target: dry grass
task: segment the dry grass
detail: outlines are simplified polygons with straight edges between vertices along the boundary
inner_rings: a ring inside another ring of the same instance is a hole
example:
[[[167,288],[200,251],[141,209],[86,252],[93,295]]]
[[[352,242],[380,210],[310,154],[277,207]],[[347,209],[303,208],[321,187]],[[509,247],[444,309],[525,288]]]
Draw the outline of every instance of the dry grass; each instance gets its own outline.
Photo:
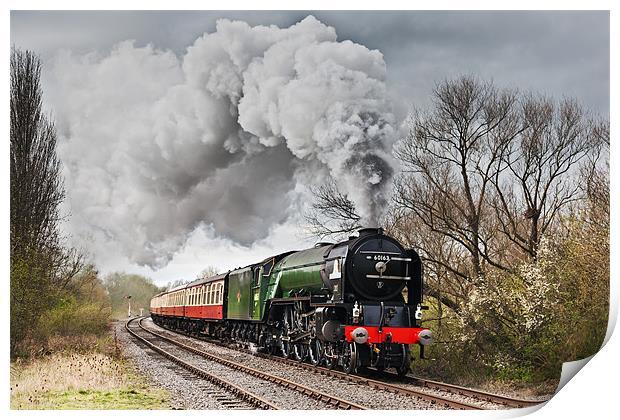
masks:
[[[16,409],[108,409],[129,408],[134,409],[145,408],[149,409],[166,408],[167,395],[160,390],[155,390],[143,383],[130,366],[124,362],[100,353],[82,354],[66,354],[60,353],[27,362],[16,362],[11,365],[11,408]]]
[[[105,390],[118,388],[128,385],[128,381],[121,368],[120,364],[109,357],[102,354],[95,353],[88,355],[77,354],[69,355],[57,354],[37,360],[25,365],[15,364],[11,371],[12,392],[29,393],[38,393],[48,391],[87,390]]]

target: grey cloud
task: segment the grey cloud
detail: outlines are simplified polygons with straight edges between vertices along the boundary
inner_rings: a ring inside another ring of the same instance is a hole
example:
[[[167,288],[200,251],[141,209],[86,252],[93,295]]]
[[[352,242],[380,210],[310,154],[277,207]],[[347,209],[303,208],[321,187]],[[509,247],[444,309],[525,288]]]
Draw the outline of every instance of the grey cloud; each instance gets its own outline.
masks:
[[[464,73],[475,73],[503,85],[541,91],[557,96],[567,95],[576,97],[595,112],[609,115],[609,11],[293,11],[44,11],[12,11],[11,16],[11,42],[38,51],[46,58],[53,56],[60,47],[80,52],[96,50],[108,52],[114,43],[133,38],[139,47],[151,43],[159,48],[170,49],[180,56],[184,54],[186,47],[205,31],[213,32],[217,18],[241,19],[251,24],[289,26],[311,13],[323,22],[336,28],[339,40],[350,40],[383,52],[387,65],[387,85],[393,99],[397,118],[402,119],[412,103],[425,106],[434,83],[441,79]]]

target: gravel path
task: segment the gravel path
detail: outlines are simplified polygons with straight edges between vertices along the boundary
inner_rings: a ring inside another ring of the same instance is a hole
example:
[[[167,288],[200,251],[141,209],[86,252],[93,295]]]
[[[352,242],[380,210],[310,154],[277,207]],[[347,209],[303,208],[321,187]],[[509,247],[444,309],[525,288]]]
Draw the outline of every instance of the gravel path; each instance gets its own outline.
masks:
[[[142,322],[145,327],[201,349],[223,358],[237,362],[268,373],[275,373],[281,377],[318,390],[373,409],[441,409],[445,407],[439,407],[419,398],[395,394],[385,391],[378,390],[336,378],[316,374],[299,367],[287,365],[276,361],[260,358],[247,353],[209,343],[172,332],[157,326],[149,318]],[[468,402],[467,397],[461,397],[463,401]],[[459,397],[451,395],[454,400]],[[427,388],[422,389],[427,392]],[[439,396],[442,391],[438,391]]]

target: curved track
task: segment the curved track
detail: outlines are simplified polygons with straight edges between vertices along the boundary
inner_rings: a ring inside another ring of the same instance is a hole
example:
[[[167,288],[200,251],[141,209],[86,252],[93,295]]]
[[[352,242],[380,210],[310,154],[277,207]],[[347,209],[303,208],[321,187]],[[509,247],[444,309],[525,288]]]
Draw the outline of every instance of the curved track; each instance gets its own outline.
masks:
[[[238,345],[231,345],[203,337],[199,337],[175,330],[169,330],[175,333],[202,340],[212,344],[222,346],[251,354],[255,356],[294,366],[313,372],[381,390],[392,392],[396,394],[412,396],[431,402],[432,404],[452,409],[467,410],[477,410],[488,409],[479,405],[479,403],[491,403],[499,406],[493,408],[522,408],[540,404],[546,401],[540,401],[526,400],[504,396],[459,386],[421,378],[410,375],[402,379],[398,378],[395,374],[384,372],[379,375],[371,370],[366,375],[351,375],[340,371],[319,367],[278,356],[254,352]],[[472,402],[457,401],[449,397],[437,394],[432,391],[466,397]],[[428,388],[430,392],[426,392],[408,387],[408,385],[412,386]]]
[[[369,408],[331,395],[275,375],[260,371],[220,357],[208,352],[200,350],[146,328],[142,324],[144,318],[139,318],[138,325],[141,330],[186,351],[202,357],[233,369],[270,382],[280,386],[286,389],[292,390],[337,409],[354,410],[364,410]],[[278,409],[274,405],[271,409]],[[145,340],[142,336],[140,340]],[[132,331],[129,332],[134,335]]]
[[[136,318],[126,321],[125,327],[129,334],[159,354],[198,377],[206,380],[227,392],[234,395],[235,399],[229,401],[235,406],[230,408],[243,408],[243,403],[249,404],[250,408],[267,409],[279,410],[279,408],[268,401],[254,394],[244,390],[236,385],[218,376],[201,369],[177,357],[158,346],[142,336],[129,326]]]

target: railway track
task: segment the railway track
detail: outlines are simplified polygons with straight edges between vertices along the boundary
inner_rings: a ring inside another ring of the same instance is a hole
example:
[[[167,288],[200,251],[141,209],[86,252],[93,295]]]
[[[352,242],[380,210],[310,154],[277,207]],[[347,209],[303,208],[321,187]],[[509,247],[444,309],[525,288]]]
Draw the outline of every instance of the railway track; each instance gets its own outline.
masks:
[[[381,379],[377,379],[377,374],[370,370],[364,375],[352,375],[339,371],[316,366],[277,356],[250,351],[246,348],[235,345],[224,344],[218,341],[203,337],[199,337],[174,330],[169,330],[175,333],[180,334],[216,345],[244,352],[262,358],[293,366],[312,372],[360,385],[368,386],[377,390],[387,391],[396,394],[420,398],[434,405],[452,409],[467,410],[478,410],[489,409],[480,405],[490,403],[495,405],[494,409],[500,408],[522,408],[540,404],[545,401],[538,401],[526,400],[504,396],[464,387],[421,378],[410,375],[402,379],[391,373],[383,372]],[[457,401],[449,396],[441,395],[432,391],[464,397],[470,401]],[[428,388],[429,392],[421,391],[410,386]],[[389,382],[384,379],[389,378]]]
[[[455,385],[418,377],[409,374],[404,380],[407,383],[424,386],[429,388],[436,389],[470,397],[483,401],[485,401],[513,408],[523,408],[544,403],[545,401],[540,401],[528,400],[505,396]]]
[[[186,371],[199,378],[206,380],[217,388],[210,388],[211,395],[221,404],[230,409],[249,408],[267,409],[278,410],[279,408],[270,402],[250,392],[246,391],[229,381],[195,366],[181,359],[145,338],[130,327],[130,323],[136,318],[127,320],[125,327],[130,335],[157,353],[161,355]]]
[[[187,352],[197,355],[205,359],[269,382],[277,385],[286,389],[295,391],[305,396],[337,409],[352,410],[364,410],[369,408],[343,399],[306,386],[284,378],[240,364],[205,351],[200,350],[171,338],[146,328],[142,324],[144,317],[138,319],[138,327],[143,331],[153,336]],[[277,409],[279,408],[270,403],[270,409]],[[128,329],[129,332],[136,336],[135,332]],[[260,398],[253,393],[251,397]],[[149,341],[142,337],[138,337],[144,341]],[[193,369],[198,369],[194,365]],[[131,319],[126,326],[132,321]]]

